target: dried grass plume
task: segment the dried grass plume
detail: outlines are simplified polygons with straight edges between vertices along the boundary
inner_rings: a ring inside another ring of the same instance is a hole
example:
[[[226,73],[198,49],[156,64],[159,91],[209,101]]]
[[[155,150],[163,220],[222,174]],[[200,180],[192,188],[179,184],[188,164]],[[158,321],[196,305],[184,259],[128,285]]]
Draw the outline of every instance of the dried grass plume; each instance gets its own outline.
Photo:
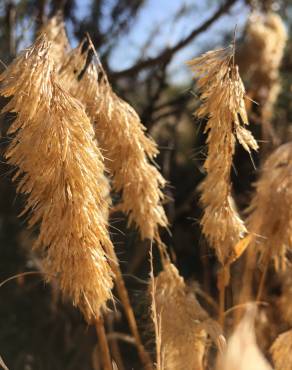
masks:
[[[190,370],[200,370],[204,369],[204,358],[208,333],[213,337],[219,336],[221,332],[217,323],[209,318],[208,314],[199,304],[195,296],[187,287],[183,279],[180,275],[176,267],[171,263],[167,263],[164,268],[155,279],[155,285],[154,298],[157,315],[160,321],[159,323],[161,336],[161,347],[162,369],[169,370],[175,370],[179,369]]]
[[[209,119],[205,130],[208,134],[208,154],[204,165],[207,175],[200,186],[201,196],[201,203],[204,209],[204,213],[201,222],[203,232],[212,247],[214,247],[219,260],[224,265],[234,255],[234,248],[237,243],[246,233],[246,228],[237,211],[231,194],[232,190],[230,175],[236,139],[249,153],[251,149],[257,150],[258,146],[252,135],[245,127],[248,123],[244,100],[245,90],[234,61],[234,48],[230,48],[211,51],[189,62],[190,66],[198,79],[197,83],[202,103],[196,112],[196,116],[200,119]]]
[[[112,182],[114,190],[121,193],[121,202],[115,207],[128,215],[129,224],[138,226],[142,239],[159,239],[159,227],[167,227],[167,219],[162,204],[164,197],[162,190],[166,183],[153,161],[158,152],[157,146],[152,139],[148,137],[137,113],[132,107],[113,92],[105,72],[92,46],[84,41],[79,47],[72,51],[63,66],[60,75],[70,92],[81,100],[94,124],[97,139],[107,160],[106,164],[112,176]]]
[[[255,192],[248,210],[250,214],[247,221],[248,228],[253,237],[253,245],[261,254],[274,259],[276,269],[285,269],[286,265],[286,252],[292,245],[292,147],[292,143],[287,143],[276,149],[266,160],[261,171],[260,176],[255,185]]]
[[[109,204],[103,195],[110,190],[104,174],[103,158],[95,142],[93,128],[80,103],[59,86],[52,71],[50,48],[44,38],[38,38],[34,45],[20,55],[0,77],[0,95],[11,98],[3,112],[16,112],[16,117],[10,127],[9,133],[13,137],[6,153],[7,162],[16,168],[14,179],[17,185],[17,192],[25,194],[27,198],[23,214],[27,214],[29,227],[40,226],[40,231],[34,247],[42,250],[44,257],[44,265],[49,281],[52,275],[57,277],[62,292],[72,300],[83,312],[88,322],[97,317],[111,295],[112,275],[104,249],[111,247],[106,216]]]
[[[251,15],[247,24],[244,42],[238,54],[238,60],[240,71],[247,79],[249,84],[248,93],[255,101],[259,103],[259,107],[262,123],[263,125],[267,126],[267,122],[271,120],[273,113],[273,108],[280,91],[279,70],[287,40],[287,32],[283,21],[279,15],[273,12],[261,13],[256,12]]]

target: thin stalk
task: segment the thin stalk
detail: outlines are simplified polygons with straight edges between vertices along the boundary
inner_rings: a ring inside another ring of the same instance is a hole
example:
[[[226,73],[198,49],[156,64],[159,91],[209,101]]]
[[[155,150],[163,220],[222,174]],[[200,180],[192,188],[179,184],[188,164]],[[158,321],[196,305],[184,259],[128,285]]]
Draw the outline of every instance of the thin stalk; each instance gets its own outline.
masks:
[[[115,362],[116,363],[119,370],[125,370],[125,369],[120,351],[120,350],[117,338],[113,337],[110,337],[110,333],[114,333],[114,317],[111,315],[107,315],[107,321],[108,333],[107,338],[109,342],[111,352]]]
[[[162,370],[162,363],[161,342],[161,315],[158,313],[156,303],[155,297],[156,285],[154,277],[153,260],[153,251],[152,246],[151,244],[150,251],[150,270],[151,288],[152,304],[151,308],[152,312],[152,317],[154,325],[155,332],[156,356],[156,370]]]
[[[260,301],[263,293],[264,285],[266,278],[267,273],[271,254],[270,248],[268,248],[265,253],[264,258],[264,266],[263,271],[261,276],[257,294],[256,299],[258,301]]]
[[[219,271],[217,275],[217,286],[219,290],[219,315],[218,320],[220,325],[224,328],[225,312],[225,293],[226,287],[228,284],[228,279],[230,265],[226,265],[221,268],[223,269]]]
[[[101,360],[103,367],[104,370],[113,370],[108,343],[105,331],[103,319],[100,315],[100,317],[96,319],[95,323],[96,333],[97,333],[100,350],[99,352]]]
[[[110,264],[113,272],[115,276],[115,281],[117,289],[118,294],[123,306],[128,322],[130,329],[132,334],[135,339],[136,345],[140,359],[143,365],[146,370],[152,370],[153,368],[151,359],[148,353],[147,353],[141,340],[136,321],[134,314],[125,284],[123,278],[119,265],[117,257],[113,248],[108,248],[107,252],[110,258]]]
[[[211,287],[210,271],[211,271],[209,258],[206,258],[205,251],[203,256],[203,248],[201,251],[201,260],[203,267],[203,290],[209,297],[210,295],[210,285]]]
[[[221,284],[219,288],[219,316],[218,320],[220,325],[221,325],[223,329],[224,326],[224,322],[225,316],[224,318],[225,306],[225,285]]]

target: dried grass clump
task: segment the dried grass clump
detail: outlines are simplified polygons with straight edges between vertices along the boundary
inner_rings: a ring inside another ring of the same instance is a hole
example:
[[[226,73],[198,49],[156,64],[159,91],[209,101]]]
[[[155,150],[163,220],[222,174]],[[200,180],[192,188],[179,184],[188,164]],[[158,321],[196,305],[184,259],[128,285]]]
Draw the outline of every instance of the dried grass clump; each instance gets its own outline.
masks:
[[[235,244],[246,234],[246,228],[235,207],[231,192],[230,174],[236,139],[249,153],[251,148],[255,150],[259,147],[252,135],[244,126],[249,125],[244,100],[245,90],[239,75],[237,67],[234,63],[233,48],[228,48],[209,52],[189,62],[190,66],[198,78],[197,85],[201,94],[202,103],[196,113],[197,117],[201,119],[209,118],[205,131],[208,135],[208,154],[204,166],[207,176],[200,186],[201,196],[201,202],[204,209],[204,213],[201,223],[204,235],[215,249],[219,260],[224,265],[233,256]]]
[[[273,343],[270,349],[275,367],[275,370],[291,370],[292,368],[292,359],[291,355],[292,351],[292,330],[289,330],[279,335]]]
[[[165,186],[165,181],[152,161],[158,153],[157,147],[153,140],[145,135],[145,129],[134,109],[114,93],[108,81],[106,74],[92,48],[83,43],[80,47],[72,52],[61,70],[61,78],[69,87],[70,92],[84,104],[94,124],[97,139],[107,160],[106,164],[110,171],[114,190],[121,193],[121,201],[116,208],[128,215],[129,224],[136,224],[139,228],[142,238],[159,239],[158,228],[167,226],[167,219],[162,204],[164,197],[161,189]]]
[[[12,139],[5,156],[9,163],[17,168],[13,179],[17,182],[17,192],[27,195],[26,206],[22,214],[29,213],[28,227],[40,226],[40,231],[34,247],[42,250],[44,257],[44,265],[49,281],[54,275],[58,279],[62,292],[72,300],[83,312],[88,321],[98,317],[107,300],[111,297],[112,275],[104,249],[112,248],[105,215],[109,205],[103,194],[109,191],[109,186],[104,174],[103,158],[95,142],[93,128],[80,103],[59,86],[52,71],[50,49],[44,38],[39,38],[35,44],[17,58],[0,77],[0,95],[11,98],[3,111],[18,113],[9,130]]]
[[[207,322],[211,321],[208,315],[199,304],[194,294],[188,290],[183,279],[174,265],[170,263],[166,263],[163,271],[155,278],[155,286],[154,297],[156,308],[157,316],[160,321],[161,345],[162,370],[176,370],[180,369],[189,370],[199,370],[203,369],[203,361],[207,337]],[[215,330],[218,330],[215,324]]]
[[[255,193],[251,202],[249,209],[250,214],[247,221],[248,229],[253,235],[253,241],[256,245],[262,256],[265,255],[268,259],[273,258],[275,262],[276,269],[285,269],[286,265],[286,254],[287,248],[291,248],[292,244],[292,209],[291,205],[292,201],[292,143],[287,143],[276,149],[266,160],[261,171],[261,174],[255,185]]]
[[[256,338],[254,324],[257,310],[255,305],[250,305],[247,309],[245,315],[236,328],[234,332],[227,342],[227,348],[225,353],[223,356],[219,365],[219,370],[272,370],[272,368],[261,352],[256,342]]]
[[[39,35],[45,35],[46,39],[51,42],[51,48],[50,55],[55,64],[55,69],[59,69],[61,65],[64,61],[65,55],[69,52],[70,48],[70,44],[66,34],[66,30],[62,13],[58,12],[56,15],[51,18],[43,25],[39,31]]]
[[[248,94],[259,103],[262,111],[262,117],[265,121],[271,119],[273,110],[273,106],[276,101],[280,91],[279,74],[279,69],[287,39],[287,34],[284,23],[280,16],[272,12],[265,13],[267,14],[257,13],[252,14],[247,25],[245,40],[239,55],[238,60],[241,73],[245,74],[250,82],[250,90]]]

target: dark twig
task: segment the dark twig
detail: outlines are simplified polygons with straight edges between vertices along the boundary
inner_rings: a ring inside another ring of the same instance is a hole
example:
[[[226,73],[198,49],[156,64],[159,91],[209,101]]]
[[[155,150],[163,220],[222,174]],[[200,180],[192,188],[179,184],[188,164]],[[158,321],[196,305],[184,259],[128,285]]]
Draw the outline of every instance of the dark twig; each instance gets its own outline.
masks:
[[[120,71],[114,72],[111,74],[113,78],[116,78],[130,76],[139,72],[144,69],[151,67],[154,65],[163,63],[166,59],[171,59],[173,55],[180,50],[190,43],[196,37],[207,29],[218,19],[230,9],[238,0],[228,0],[222,5],[221,5],[217,11],[201,25],[197,28],[190,32],[190,34],[172,47],[163,50],[158,56],[144,60],[142,60],[134,65],[126,69]]]

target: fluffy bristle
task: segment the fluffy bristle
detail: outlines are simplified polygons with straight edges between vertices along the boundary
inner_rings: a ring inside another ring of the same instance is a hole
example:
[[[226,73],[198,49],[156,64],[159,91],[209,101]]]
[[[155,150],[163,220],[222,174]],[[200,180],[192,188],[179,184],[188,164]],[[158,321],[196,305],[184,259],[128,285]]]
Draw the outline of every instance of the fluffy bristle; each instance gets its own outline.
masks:
[[[223,265],[232,256],[235,244],[244,236],[246,229],[244,224],[236,210],[231,194],[230,174],[236,139],[249,153],[251,149],[257,150],[258,146],[252,135],[244,126],[248,124],[247,114],[245,108],[244,98],[245,92],[244,87],[239,75],[237,66],[234,64],[233,49],[229,48],[209,52],[189,62],[192,69],[198,78],[197,85],[201,93],[202,104],[195,114],[202,119],[208,118],[208,122],[205,130],[208,134],[208,154],[204,166],[207,176],[200,186],[201,196],[201,202],[204,209],[204,213],[201,223],[204,234],[215,249],[219,260]]]
[[[95,126],[96,136],[107,160],[106,164],[112,176],[113,186],[116,192],[121,192],[122,198],[117,208],[128,215],[129,223],[138,225],[142,238],[158,239],[158,227],[167,227],[167,219],[162,204],[164,197],[161,189],[165,186],[165,181],[154,164],[150,163],[157,154],[158,150],[154,141],[145,135],[145,130],[135,110],[127,103],[118,97],[112,90],[105,73],[98,60],[92,60],[92,49],[84,50],[84,44],[79,47],[73,51],[61,70],[61,79],[65,81],[71,93],[78,97],[85,106]]]
[[[45,268],[49,281],[52,275],[58,279],[62,292],[72,300],[83,312],[88,321],[98,316],[102,307],[111,296],[112,274],[104,250],[107,246],[111,246],[106,219],[108,203],[104,196],[110,189],[104,174],[103,158],[95,142],[93,128],[80,103],[61,88],[55,80],[50,61],[50,51],[46,41],[40,37],[33,46],[15,60],[1,76],[0,95],[11,98],[4,110],[16,113],[16,117],[8,132],[13,136],[6,154],[9,163],[17,168],[14,178],[17,183],[17,191],[28,196],[24,214],[30,212],[28,226],[40,225],[40,231],[35,246],[43,251]]]

